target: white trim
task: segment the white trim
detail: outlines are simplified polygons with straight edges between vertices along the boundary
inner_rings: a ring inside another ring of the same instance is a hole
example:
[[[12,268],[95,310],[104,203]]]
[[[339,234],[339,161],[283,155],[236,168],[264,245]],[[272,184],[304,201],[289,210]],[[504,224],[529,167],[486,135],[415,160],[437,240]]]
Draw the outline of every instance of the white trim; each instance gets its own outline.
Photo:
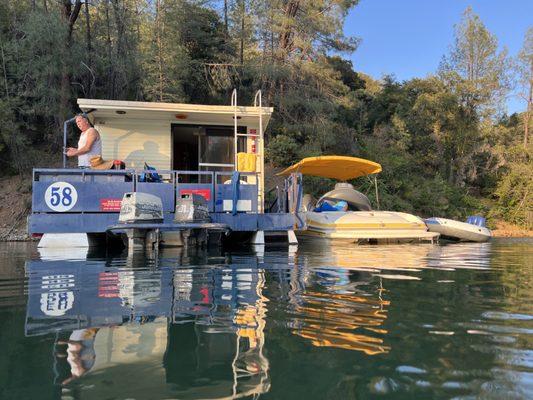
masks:
[[[66,248],[79,247],[84,248],[89,247],[89,244],[87,234],[83,233],[47,233],[42,236],[38,244],[37,248]]]
[[[199,166],[203,166],[224,167],[229,167],[233,168],[234,166],[234,164],[230,164],[214,163],[198,163]]]
[[[201,113],[210,113],[234,115],[237,108],[237,115],[259,116],[260,113],[269,115],[273,113],[273,107],[262,107],[260,111],[258,107],[236,106],[203,105],[193,104],[171,103],[144,102],[130,101],[103,100],[79,98],[77,101],[79,107],[87,111],[92,108],[96,108],[102,110],[145,111],[159,111],[178,112]]]
[[[238,200],[237,203],[237,211],[241,211],[248,212],[252,211],[252,201],[250,200]],[[232,200],[224,199],[223,202],[223,211],[227,212],[228,211],[232,211],[233,207],[233,202]]]

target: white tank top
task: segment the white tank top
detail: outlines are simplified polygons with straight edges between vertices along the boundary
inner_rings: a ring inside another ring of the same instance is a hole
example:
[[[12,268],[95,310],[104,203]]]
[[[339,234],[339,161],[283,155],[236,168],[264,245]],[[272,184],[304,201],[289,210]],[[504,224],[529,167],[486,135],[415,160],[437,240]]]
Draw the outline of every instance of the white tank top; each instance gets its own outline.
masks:
[[[95,156],[102,156],[102,145],[99,133],[97,139],[93,142],[92,146],[87,153],[78,156],[78,166],[90,167],[90,159]],[[78,148],[85,146],[87,139],[87,135],[85,130],[80,136],[78,143]]]

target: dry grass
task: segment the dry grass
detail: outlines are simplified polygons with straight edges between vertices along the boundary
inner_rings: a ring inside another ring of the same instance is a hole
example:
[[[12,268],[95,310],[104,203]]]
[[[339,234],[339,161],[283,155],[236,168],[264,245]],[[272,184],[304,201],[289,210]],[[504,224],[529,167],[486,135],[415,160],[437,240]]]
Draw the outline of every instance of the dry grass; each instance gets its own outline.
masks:
[[[0,178],[0,240],[16,237],[25,236],[26,230],[26,218],[31,209],[31,176],[13,176]]]
[[[493,237],[533,237],[533,230],[521,227],[508,223],[504,221],[495,221],[496,228],[492,230]]]

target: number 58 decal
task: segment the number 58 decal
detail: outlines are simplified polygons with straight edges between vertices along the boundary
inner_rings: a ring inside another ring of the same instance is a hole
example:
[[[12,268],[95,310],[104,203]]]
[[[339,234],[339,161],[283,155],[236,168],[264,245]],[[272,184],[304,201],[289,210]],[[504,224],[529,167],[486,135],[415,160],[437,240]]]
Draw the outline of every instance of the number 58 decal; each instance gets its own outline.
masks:
[[[68,211],[74,207],[77,201],[77,192],[74,186],[69,183],[65,182],[55,182],[50,185],[47,189],[45,193],[45,201],[47,206],[54,211],[59,212],[64,212]]]

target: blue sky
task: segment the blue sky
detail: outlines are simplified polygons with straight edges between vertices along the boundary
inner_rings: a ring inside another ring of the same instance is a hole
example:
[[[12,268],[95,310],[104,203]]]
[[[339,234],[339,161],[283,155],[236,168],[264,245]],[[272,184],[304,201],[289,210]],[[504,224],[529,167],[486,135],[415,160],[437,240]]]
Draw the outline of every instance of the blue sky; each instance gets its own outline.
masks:
[[[460,21],[463,11],[470,5],[491,32],[497,36],[500,47],[507,46],[510,55],[515,56],[522,46],[525,33],[529,27],[533,25],[533,0],[481,0],[473,1],[451,0],[361,0],[359,4],[350,13],[345,22],[345,34],[361,38],[360,46],[350,57],[356,70],[363,72],[375,78],[379,78],[386,74],[393,74],[399,81],[417,77],[423,77],[436,71],[443,55],[447,54],[453,42],[454,25]],[[520,111],[525,108],[525,103],[510,95],[507,104],[509,112]]]

